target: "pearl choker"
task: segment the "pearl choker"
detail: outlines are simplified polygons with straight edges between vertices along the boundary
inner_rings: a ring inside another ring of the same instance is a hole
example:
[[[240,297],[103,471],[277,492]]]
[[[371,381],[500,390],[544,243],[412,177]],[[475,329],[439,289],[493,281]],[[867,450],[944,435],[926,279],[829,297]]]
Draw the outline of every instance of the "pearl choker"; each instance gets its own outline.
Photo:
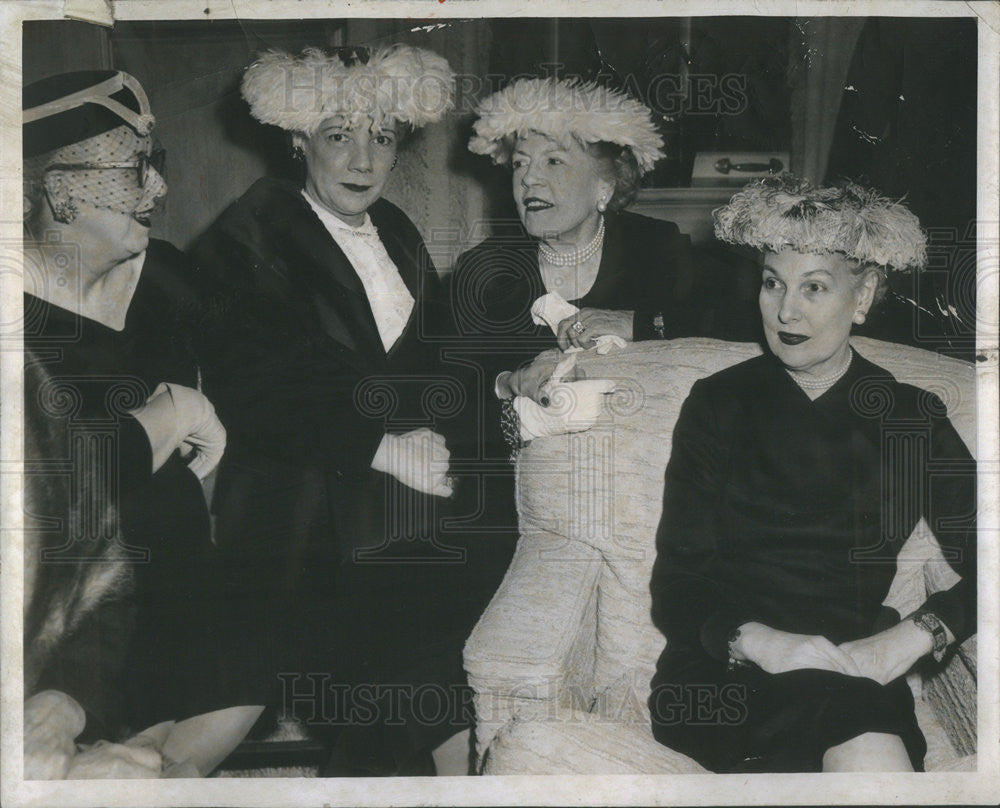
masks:
[[[538,247],[541,258],[551,265],[562,267],[579,265],[590,259],[602,249],[605,232],[604,218],[601,217],[598,231],[594,238],[583,249],[576,249],[569,253],[557,253],[540,241]]]
[[[842,367],[830,375],[823,377],[815,378],[805,377],[800,373],[787,368],[786,371],[801,388],[811,390],[824,389],[830,387],[846,374],[850,366],[853,356],[853,351],[849,350],[846,360]]]

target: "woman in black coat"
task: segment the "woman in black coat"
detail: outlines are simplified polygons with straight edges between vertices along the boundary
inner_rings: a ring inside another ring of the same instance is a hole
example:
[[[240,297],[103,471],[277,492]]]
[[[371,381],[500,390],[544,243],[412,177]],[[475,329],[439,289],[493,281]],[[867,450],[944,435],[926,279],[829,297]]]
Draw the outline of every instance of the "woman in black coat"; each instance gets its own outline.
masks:
[[[27,445],[25,592],[25,693],[48,689],[86,716],[78,740],[115,740],[154,723],[228,705],[199,674],[212,645],[201,629],[207,599],[205,574],[211,552],[209,515],[200,482],[215,466],[225,447],[225,433],[208,400],[197,390],[198,374],[191,343],[197,305],[183,255],[168,243],[149,239],[150,215],[167,186],[152,163],[152,117],[144,91],[134,77],[118,71],[80,71],[48,77],[24,88],[25,277],[24,320]],[[42,740],[26,736],[26,746],[35,754],[56,736],[51,730]],[[107,772],[117,765],[111,752],[95,769]]]
[[[454,419],[463,393],[438,360],[437,347],[423,335],[431,301],[440,300],[438,276],[417,229],[402,211],[380,197],[408,131],[442,117],[452,104],[452,72],[443,58],[423,49],[396,47],[373,52],[329,56],[313,49],[297,57],[271,51],[249,67],[242,89],[255,118],[290,131],[296,159],[305,165],[305,183],[262,178],[226,211],[199,242],[195,253],[208,308],[203,337],[204,385],[215,399],[230,436],[230,451],[221,467],[213,501],[217,540],[224,561],[220,583],[231,605],[220,633],[233,647],[225,677],[234,687],[298,715],[314,733],[337,742],[331,774],[377,774],[426,772],[430,748],[469,724],[460,710],[465,691],[460,648],[475,618],[465,607],[468,552],[438,528],[452,490],[444,431]],[[413,701],[413,691],[433,688],[439,706]],[[283,94],[286,83],[302,96]]]

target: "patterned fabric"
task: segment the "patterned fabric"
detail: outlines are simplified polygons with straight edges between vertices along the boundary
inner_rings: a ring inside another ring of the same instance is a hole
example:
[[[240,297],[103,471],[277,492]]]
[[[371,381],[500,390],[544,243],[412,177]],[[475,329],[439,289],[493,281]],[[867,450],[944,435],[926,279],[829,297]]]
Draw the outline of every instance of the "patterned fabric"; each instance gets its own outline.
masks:
[[[514,406],[513,399],[501,399],[501,411],[500,424],[504,439],[510,449],[509,461],[514,465],[524,444],[521,438],[521,430],[520,419]]]

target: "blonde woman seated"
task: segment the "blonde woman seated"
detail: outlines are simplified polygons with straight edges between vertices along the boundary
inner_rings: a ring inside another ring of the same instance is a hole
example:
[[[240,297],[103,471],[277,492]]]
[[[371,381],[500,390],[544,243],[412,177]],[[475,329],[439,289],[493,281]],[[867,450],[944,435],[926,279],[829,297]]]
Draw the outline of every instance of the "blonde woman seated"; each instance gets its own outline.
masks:
[[[674,430],[652,583],[653,617],[669,641],[659,661],[650,702],[655,738],[715,771],[922,771],[926,744],[914,715],[914,702],[903,675],[926,656],[937,660],[976,631],[976,468],[937,396],[898,381],[851,349],[848,338],[886,288],[886,271],[922,268],[925,262],[925,238],[915,217],[901,205],[856,185],[821,189],[789,177],[754,182],[714,213],[717,238],[763,251],[760,307],[769,352],[695,383]],[[933,594],[915,613],[903,617],[882,605],[895,573],[897,553],[921,517],[932,528],[946,558],[962,579],[951,589]],[[683,706],[693,687],[706,699],[706,684],[726,720],[705,725]]]
[[[503,396],[524,395],[540,399],[539,388],[553,371],[551,361],[517,369],[547,348],[592,347],[602,335],[639,340],[689,335],[695,274],[691,240],[672,223],[625,212],[636,196],[641,178],[665,155],[649,108],[619,91],[566,79],[518,79],[481,103],[469,149],[511,169],[511,189],[520,224],[493,236],[459,257],[453,279],[451,301],[460,335],[480,344],[486,379],[491,388],[499,371],[518,370],[502,377],[496,388]],[[539,297],[563,299],[539,308]]]
[[[672,222],[653,219],[625,211],[636,196],[641,179],[664,154],[650,109],[622,92],[571,80],[525,78],[482,100],[469,149],[510,168],[510,187],[518,218],[460,256],[450,280],[450,304],[461,348],[475,367],[475,378],[467,383],[483,400],[483,423],[466,431],[466,445],[455,447],[459,454],[495,464],[482,480],[482,491],[468,484],[458,494],[468,500],[465,511],[477,509],[496,557],[493,576],[483,588],[491,593],[500,582],[518,538],[513,469],[501,467],[525,440],[565,428],[565,419],[586,420],[579,411],[549,406],[556,361],[551,354],[536,361],[538,353],[553,348],[590,349],[600,341],[662,339],[690,334],[695,271],[691,240]],[[562,380],[575,381],[577,372],[569,368]]]

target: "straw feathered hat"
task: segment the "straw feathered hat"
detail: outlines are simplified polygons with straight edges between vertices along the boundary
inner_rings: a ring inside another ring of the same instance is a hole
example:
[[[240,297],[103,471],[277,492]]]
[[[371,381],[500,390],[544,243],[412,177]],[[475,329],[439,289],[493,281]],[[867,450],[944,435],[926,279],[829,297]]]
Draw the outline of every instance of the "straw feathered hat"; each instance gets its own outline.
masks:
[[[852,182],[832,187],[817,187],[806,181],[787,174],[753,181],[732,197],[728,204],[713,211],[715,235],[721,241],[773,252],[788,248],[807,253],[839,253],[865,264],[871,264],[890,270],[922,269],[926,264],[926,236],[916,216],[901,203]]]
[[[454,73],[446,59],[429,50],[405,45],[395,45],[377,50],[365,61],[344,60],[338,54],[328,54],[316,48],[307,48],[298,57],[276,50],[268,51],[247,68],[241,86],[242,94],[256,120],[290,131],[311,135],[323,120],[337,114],[344,114],[353,122],[366,115],[377,123],[391,118],[417,128],[441,119],[454,105]]]
[[[608,142],[628,148],[635,157],[641,173],[647,173],[663,155],[663,142],[652,120],[652,114],[646,106],[622,93],[592,83],[585,83],[571,79],[536,78],[518,80],[502,90],[484,99],[478,106],[479,118],[474,125],[475,134],[468,144],[472,152],[490,156],[497,163],[506,162],[509,157],[503,143],[505,137],[533,131],[561,140],[570,135],[585,143]]]

